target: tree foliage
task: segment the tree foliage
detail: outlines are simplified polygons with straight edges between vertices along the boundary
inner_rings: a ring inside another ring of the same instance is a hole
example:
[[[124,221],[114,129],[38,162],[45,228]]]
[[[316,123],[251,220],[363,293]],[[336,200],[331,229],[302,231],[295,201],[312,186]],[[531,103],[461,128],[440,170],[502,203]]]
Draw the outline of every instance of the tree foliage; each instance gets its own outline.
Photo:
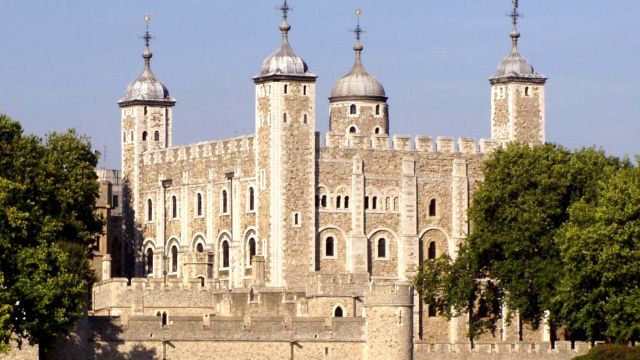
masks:
[[[89,284],[93,278],[88,258],[102,228],[102,221],[93,211],[99,191],[95,170],[98,155],[91,148],[89,141],[72,130],[62,133],[51,133],[43,140],[33,136],[24,136],[20,124],[0,114],[0,281],[0,343],[5,344],[11,334],[46,347],[57,332],[70,325],[81,316]]]
[[[415,282],[425,302],[435,304],[439,313],[450,317],[469,313],[469,335],[472,339],[482,332],[495,331],[498,320],[505,316],[509,322],[516,311],[521,321],[537,328],[548,310],[552,321],[562,322],[557,295],[561,278],[566,270],[558,238],[565,233],[561,229],[570,218],[569,207],[582,200],[587,201],[597,198],[599,185],[622,168],[630,168],[629,163],[592,149],[584,149],[572,152],[552,144],[535,147],[513,143],[505,149],[498,150],[485,163],[484,172],[485,180],[475,193],[469,212],[471,231],[465,243],[461,245],[455,261],[444,259],[422,264]],[[503,314],[503,304],[509,310]]]

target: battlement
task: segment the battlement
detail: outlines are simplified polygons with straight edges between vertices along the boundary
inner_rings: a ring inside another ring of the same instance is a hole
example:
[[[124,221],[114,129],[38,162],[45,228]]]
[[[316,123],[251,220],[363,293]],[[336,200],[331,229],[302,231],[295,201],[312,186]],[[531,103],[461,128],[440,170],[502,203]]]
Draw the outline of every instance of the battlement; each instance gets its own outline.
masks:
[[[204,142],[178,147],[174,147],[167,149],[145,152],[142,156],[144,165],[148,165],[184,161],[210,157],[227,155],[231,154],[236,155],[239,153],[253,152],[255,149],[255,135],[238,137],[210,142]]]
[[[413,286],[409,283],[378,284],[374,282],[370,282],[369,290],[365,296],[365,306],[413,306],[413,299],[414,295]]]
[[[307,296],[351,296],[355,295],[362,296],[368,289],[369,278],[368,274],[337,274],[315,273],[307,277],[306,286]]]
[[[413,138],[403,135],[394,135],[390,137],[387,135],[376,135],[370,136],[359,134],[346,134],[327,133],[325,137],[325,147],[330,148],[360,149],[411,151],[451,154],[455,153],[468,154],[485,154],[489,153],[506,144],[502,141],[491,139],[482,139],[478,142],[471,138],[460,138],[456,141],[453,137],[438,136],[434,142],[432,137],[428,136],[417,136]]]
[[[483,359],[485,355],[487,359],[512,359],[516,358],[537,359],[570,359],[579,355],[586,354],[592,347],[591,343],[587,342],[556,341],[553,345],[551,342],[524,342],[508,343],[504,342],[498,343],[475,343],[473,346],[469,343],[459,343],[455,344],[445,343],[432,343],[415,341],[414,345],[415,357],[419,359],[437,359],[441,358],[454,359],[458,358],[463,359],[467,359],[470,355],[474,358]]]

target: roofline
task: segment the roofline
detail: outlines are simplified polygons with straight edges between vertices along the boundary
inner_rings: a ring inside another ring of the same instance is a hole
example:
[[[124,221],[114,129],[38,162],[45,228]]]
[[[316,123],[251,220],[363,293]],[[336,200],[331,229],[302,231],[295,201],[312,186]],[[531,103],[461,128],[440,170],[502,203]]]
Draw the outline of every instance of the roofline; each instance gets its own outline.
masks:
[[[123,99],[118,102],[118,106],[122,108],[124,107],[136,105],[140,105],[163,106],[173,106],[176,104],[176,100],[172,98],[167,99],[159,100],[152,100],[134,99],[128,100],[130,99]]]
[[[366,95],[361,95],[359,96],[332,96],[328,98],[331,103],[336,102],[355,100],[355,101],[362,100],[383,101],[387,101],[388,97],[384,96]]]
[[[270,81],[288,81],[286,80],[300,81],[315,82],[318,76],[312,73],[308,73],[305,75],[293,75],[277,74],[257,75],[252,78],[254,83],[258,84]]]
[[[508,83],[512,82],[517,83],[528,83],[541,84],[545,84],[548,78],[544,77],[545,76],[535,77],[510,76],[504,77],[493,77],[489,79],[491,85]]]

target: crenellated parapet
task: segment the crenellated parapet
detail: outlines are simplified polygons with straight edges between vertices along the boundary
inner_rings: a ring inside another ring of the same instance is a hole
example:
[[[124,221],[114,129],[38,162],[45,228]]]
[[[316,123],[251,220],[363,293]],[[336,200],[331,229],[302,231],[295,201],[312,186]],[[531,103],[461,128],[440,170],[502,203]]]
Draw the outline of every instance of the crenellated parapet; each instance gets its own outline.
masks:
[[[203,142],[185,146],[147,152],[142,155],[144,165],[150,165],[185,161],[229,155],[236,155],[244,153],[251,153],[255,151],[256,142],[255,141],[255,136],[247,136],[210,142]]]
[[[449,154],[489,154],[497,149],[506,145],[505,141],[490,139],[481,139],[477,141],[472,138],[456,138],[444,136],[439,136],[434,139],[429,136],[417,136],[413,138],[409,136],[401,135],[376,135],[370,136],[362,134],[351,134],[327,133],[325,137],[325,147],[329,148],[401,151],[406,152],[410,151]]]

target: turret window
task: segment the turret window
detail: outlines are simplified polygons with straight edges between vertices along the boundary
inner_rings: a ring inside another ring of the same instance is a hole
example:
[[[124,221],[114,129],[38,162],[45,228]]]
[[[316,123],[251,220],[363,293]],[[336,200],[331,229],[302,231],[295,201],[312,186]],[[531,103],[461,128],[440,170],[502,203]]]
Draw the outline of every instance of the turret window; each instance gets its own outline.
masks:
[[[327,237],[325,241],[325,257],[335,257],[335,241],[333,237]]]
[[[226,269],[229,268],[229,242],[225,240],[225,241],[222,242],[222,268]]]
[[[142,135],[142,141],[146,141],[147,139],[147,133],[145,130]]]
[[[171,199],[171,208],[172,212],[171,213],[172,218],[175,219],[178,217],[178,211],[177,198],[176,196],[172,196]]]
[[[436,217],[437,215],[437,200],[435,199],[431,199],[429,204],[429,208],[428,211],[429,217]]]
[[[287,94],[288,92],[288,85],[285,84],[284,87],[284,94]]]
[[[345,196],[344,199],[344,208],[347,209],[349,208],[349,196]]]
[[[344,314],[343,310],[341,306],[337,306],[334,311],[334,317],[343,317],[344,315]]]
[[[525,87],[524,91],[525,89],[525,96],[529,96],[529,87]]]
[[[337,196],[336,199],[336,208],[339,209],[340,209],[342,200],[341,196]]]
[[[248,192],[248,205],[247,210],[251,212],[254,211],[255,211],[255,202],[254,189],[253,187],[249,187]]]
[[[171,249],[171,272],[176,273],[177,273],[178,269],[178,248],[175,244]]]
[[[380,105],[378,105],[380,104],[376,105],[375,110],[375,115],[379,116],[380,114]]]
[[[145,106],[143,111],[145,116],[148,114],[148,110],[147,106]]]
[[[349,129],[349,133],[354,134],[358,131],[357,130],[355,126],[351,126]]]
[[[227,214],[228,212],[228,195],[226,190],[222,190],[221,197],[221,210],[222,214]]]
[[[285,113],[283,113],[283,122],[286,123],[287,123],[287,114]]]
[[[308,123],[308,118],[307,114],[304,114],[303,117],[303,123],[306,124]]]
[[[153,221],[153,203],[151,199],[148,199],[147,202],[147,221]]]
[[[349,113],[352,115],[356,115],[357,113],[357,106],[355,104],[351,104],[350,107]]]
[[[385,238],[379,238],[377,244],[377,258],[386,258],[387,256],[387,247],[386,249],[387,243]]]
[[[154,141],[160,141],[160,135],[159,131],[155,131],[154,136]]]
[[[306,96],[307,94],[307,86],[305,86],[307,85],[303,86],[303,95]]]
[[[196,198],[196,216],[198,217],[203,216],[203,206],[202,195],[201,193],[197,193]]]
[[[326,208],[327,206],[327,195],[322,195],[320,199],[320,204],[322,208]]]
[[[375,134],[380,134],[380,128],[378,127],[376,127],[374,131]]]

